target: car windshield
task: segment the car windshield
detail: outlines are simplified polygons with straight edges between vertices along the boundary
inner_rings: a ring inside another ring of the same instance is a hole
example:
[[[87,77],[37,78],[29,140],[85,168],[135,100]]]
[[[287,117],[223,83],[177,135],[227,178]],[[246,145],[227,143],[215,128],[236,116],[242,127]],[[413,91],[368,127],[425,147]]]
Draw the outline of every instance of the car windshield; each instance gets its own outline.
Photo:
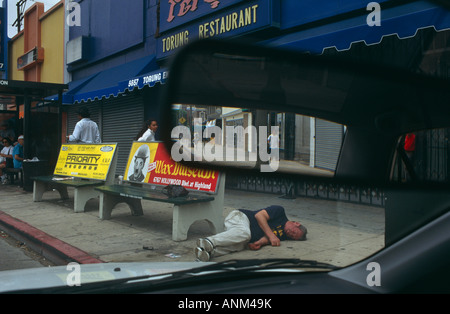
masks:
[[[47,147],[44,142],[23,143],[23,138],[8,142],[6,124],[2,131],[0,226],[1,240],[20,248],[37,263],[23,266],[4,266],[3,272],[18,268],[28,269],[65,266],[68,274],[85,264],[146,263],[141,271],[125,271],[128,266],[116,266],[122,277],[158,275],[215,264],[228,267],[227,261],[250,261],[260,269],[268,265],[257,261],[287,260],[287,264],[268,264],[273,268],[315,273],[344,269],[390,247],[422,226],[448,211],[446,195],[439,204],[427,204],[441,186],[449,184],[450,166],[448,162],[450,122],[435,113],[437,107],[429,107],[435,87],[444,93],[435,97],[441,106],[450,71],[450,28],[442,27],[450,17],[450,13],[433,2],[419,2],[420,10],[408,4],[397,5],[387,0],[387,6],[350,10],[337,8],[331,17],[322,17],[301,26],[297,19],[283,21],[286,11],[304,8],[287,0],[280,8],[281,22],[253,31],[249,37],[254,46],[275,49],[304,56],[319,56],[326,60],[340,60],[369,67],[397,70],[404,77],[423,78],[428,85],[397,81],[386,72],[389,88],[370,93],[369,82],[349,70],[294,67],[286,60],[263,59],[259,54],[234,56],[234,70],[220,60],[232,59],[227,52],[214,53],[216,73],[200,55],[188,56],[193,68],[186,76],[168,77],[178,84],[180,97],[167,104],[157,96],[160,107],[154,106],[156,114],[165,115],[139,136],[122,145],[122,129],[114,130],[113,121],[119,121],[126,113],[106,111],[123,104],[134,110],[128,100],[134,92],[144,99],[153,92],[152,87],[123,89],[111,104],[94,98],[80,104],[95,105],[91,115],[99,118],[101,143],[69,143],[77,133],[59,128],[62,146],[53,148],[57,157],[45,177],[38,171],[45,165],[38,159],[23,160],[23,167],[16,167],[11,158],[20,152],[7,148],[31,145],[34,153]],[[204,18],[201,13],[187,9],[187,1],[165,1],[170,3],[175,22],[187,13],[198,14],[192,21],[178,24],[174,35],[158,21],[158,37],[165,52],[181,46],[181,28]],[[80,33],[79,45],[70,40],[71,58],[81,57],[65,67],[74,72],[103,58],[93,59],[82,49],[99,49],[100,42]],[[234,19],[231,13],[201,24],[204,36],[227,28],[226,19]],[[83,283],[117,279],[110,271],[96,270],[81,271]],[[259,5],[236,11],[235,23],[253,23],[250,15],[273,1],[260,1]],[[428,23],[416,18],[413,35],[403,35],[402,18],[439,16]],[[63,109],[63,117],[73,126],[78,125],[73,109]],[[21,121],[0,104],[2,120]],[[92,73],[88,80],[75,87],[74,94],[84,88],[98,74]],[[376,104],[381,100],[389,99],[390,95],[403,103]],[[354,25],[363,15],[366,19],[363,31]],[[132,51],[142,42],[134,41],[123,50]],[[175,53],[160,62],[171,66]],[[134,112],[135,116],[148,115],[148,109]],[[60,273],[60,283],[65,286],[69,279]],[[132,73],[148,74],[148,66]],[[106,55],[115,64],[115,50]],[[170,138],[154,138],[165,132],[170,134]],[[203,1],[210,8],[216,1]],[[80,121],[87,119],[80,109]],[[231,1],[236,9],[241,1]],[[409,102],[413,109],[405,114]],[[108,89],[98,82],[98,89]],[[181,15],[180,2],[186,11]]]

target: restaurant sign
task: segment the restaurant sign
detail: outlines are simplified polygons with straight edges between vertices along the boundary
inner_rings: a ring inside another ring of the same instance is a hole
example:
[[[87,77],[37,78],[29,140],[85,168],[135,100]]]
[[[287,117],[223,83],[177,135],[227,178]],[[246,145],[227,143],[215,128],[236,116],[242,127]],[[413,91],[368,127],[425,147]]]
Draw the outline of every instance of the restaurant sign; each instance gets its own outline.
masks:
[[[239,3],[244,0],[162,0],[160,4],[160,31],[164,32],[202,17],[216,12]]]
[[[174,28],[170,25],[179,18],[171,15],[163,10],[163,1],[161,5],[161,15],[160,20],[166,22],[166,27],[161,28],[168,31],[162,32],[157,42],[157,59],[166,58],[190,41],[206,38],[220,38],[237,36],[271,27],[279,27],[280,15],[280,5],[279,0],[262,0],[254,1],[240,1],[239,4],[235,5],[237,1],[228,1],[225,9],[219,10],[211,10],[206,16],[203,10],[201,14],[194,10],[192,14],[189,12],[182,16],[184,19],[172,25],[179,26]],[[201,8],[199,4],[204,2],[199,0],[197,1],[190,1],[197,3],[197,8]],[[164,18],[164,14],[170,15]],[[186,18],[190,18],[188,24]],[[172,20],[167,23],[167,19]],[[181,1],[174,1],[178,3]],[[201,18],[194,18],[200,16]]]

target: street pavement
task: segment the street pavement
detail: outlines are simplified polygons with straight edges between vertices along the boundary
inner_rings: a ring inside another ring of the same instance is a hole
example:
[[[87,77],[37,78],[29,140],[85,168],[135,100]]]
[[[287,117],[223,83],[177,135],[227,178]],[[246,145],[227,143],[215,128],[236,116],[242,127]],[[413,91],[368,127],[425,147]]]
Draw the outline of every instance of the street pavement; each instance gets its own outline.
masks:
[[[0,271],[13,270],[23,269],[30,268],[35,268],[45,266],[39,262],[37,258],[30,255],[30,253],[24,245],[20,242],[16,241],[8,236],[7,234],[0,230],[0,250],[1,254],[0,261]]]
[[[0,229],[21,241],[55,263],[62,265],[72,261],[83,263],[114,262],[165,262],[196,261],[193,252],[197,238],[211,235],[207,221],[199,221],[193,224],[189,230],[187,240],[178,242],[172,241],[172,205],[158,202],[143,201],[144,216],[131,216],[129,208],[126,204],[120,204],[113,210],[111,220],[99,220],[98,199],[89,200],[84,213],[73,213],[73,198],[61,200],[57,191],[44,192],[43,202],[33,202],[32,194],[15,185],[0,185]],[[308,241],[283,241],[280,247],[267,246],[258,251],[245,250],[212,260],[221,261],[231,259],[268,258],[286,257],[317,260],[341,266],[349,265],[372,254],[384,246],[384,209],[380,207],[302,197],[287,199],[275,194],[247,192],[225,189],[224,217],[232,210],[240,208],[257,209],[276,204],[284,207],[289,219],[301,222],[308,228]],[[73,196],[73,191],[69,189],[69,195]]]

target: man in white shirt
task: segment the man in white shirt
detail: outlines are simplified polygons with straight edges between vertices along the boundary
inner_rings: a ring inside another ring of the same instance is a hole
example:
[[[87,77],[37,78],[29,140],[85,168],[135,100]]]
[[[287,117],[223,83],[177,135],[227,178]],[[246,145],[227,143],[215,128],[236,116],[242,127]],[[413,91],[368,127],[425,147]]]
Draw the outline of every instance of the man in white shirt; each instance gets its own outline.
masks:
[[[90,144],[95,143],[93,144],[101,143],[100,133],[98,127],[96,123],[90,119],[90,113],[87,107],[83,107],[78,110],[79,120],[75,127],[72,135],[66,136],[70,142],[85,143]]]

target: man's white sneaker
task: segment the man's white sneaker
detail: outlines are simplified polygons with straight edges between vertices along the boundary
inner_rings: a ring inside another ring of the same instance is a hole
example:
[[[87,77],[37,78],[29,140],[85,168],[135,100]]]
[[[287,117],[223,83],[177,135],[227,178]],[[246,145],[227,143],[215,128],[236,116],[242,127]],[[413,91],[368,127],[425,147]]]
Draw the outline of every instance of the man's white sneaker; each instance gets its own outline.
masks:
[[[196,247],[194,250],[194,253],[197,259],[203,262],[208,262],[210,259],[210,254],[204,249],[200,247]]]
[[[199,238],[197,241],[197,247],[203,248],[203,249],[209,253],[213,252],[215,248],[212,242],[207,238]]]

